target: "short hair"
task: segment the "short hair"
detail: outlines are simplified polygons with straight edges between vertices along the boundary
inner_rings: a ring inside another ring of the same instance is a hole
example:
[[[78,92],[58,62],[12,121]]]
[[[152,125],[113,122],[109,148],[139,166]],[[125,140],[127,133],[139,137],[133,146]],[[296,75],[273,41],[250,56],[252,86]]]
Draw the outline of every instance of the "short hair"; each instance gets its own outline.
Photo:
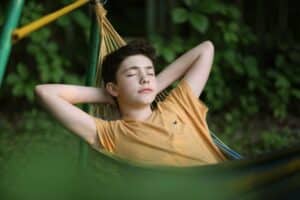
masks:
[[[101,73],[104,84],[104,87],[108,82],[112,82],[116,83],[116,75],[121,63],[129,56],[141,54],[147,57],[154,63],[155,63],[156,55],[154,47],[147,42],[147,41],[139,39],[140,40],[134,40],[130,42],[126,45],[113,52],[105,57],[102,64],[102,73]]]

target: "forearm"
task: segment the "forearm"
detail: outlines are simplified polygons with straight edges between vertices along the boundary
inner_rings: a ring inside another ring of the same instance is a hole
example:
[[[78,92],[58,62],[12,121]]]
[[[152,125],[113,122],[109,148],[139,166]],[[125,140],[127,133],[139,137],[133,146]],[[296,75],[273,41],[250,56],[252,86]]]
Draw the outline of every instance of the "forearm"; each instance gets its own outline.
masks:
[[[45,96],[55,96],[64,100],[72,104],[87,103],[113,103],[113,101],[109,94],[103,89],[102,88],[98,88],[81,86],[70,85],[58,84],[43,84],[45,85],[40,85],[36,86],[35,92],[38,97]]]
[[[48,84],[36,86],[35,91],[39,103],[61,123],[69,130],[83,139],[90,145],[94,145],[98,143],[98,139],[96,130],[96,126],[94,121],[94,117],[83,111],[79,108],[72,104],[83,103],[104,103],[110,100],[106,96],[101,89],[88,87],[70,85]]]
[[[159,91],[161,91],[180,78],[196,63],[204,63],[203,67],[205,67],[211,65],[213,59],[214,49],[213,44],[209,41],[205,41],[195,47],[179,57],[172,63],[168,66],[157,76],[157,80],[159,84],[158,87]]]

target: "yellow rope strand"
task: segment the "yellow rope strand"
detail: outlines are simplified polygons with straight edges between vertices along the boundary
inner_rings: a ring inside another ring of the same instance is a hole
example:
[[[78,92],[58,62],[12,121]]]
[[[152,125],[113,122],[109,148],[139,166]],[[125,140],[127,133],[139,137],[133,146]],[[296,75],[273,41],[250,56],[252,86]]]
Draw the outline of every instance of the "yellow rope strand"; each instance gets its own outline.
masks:
[[[100,40],[99,60],[99,64],[96,71],[96,86],[99,87],[103,86],[101,74],[102,69],[102,65],[101,65],[105,56],[111,53],[121,47],[125,45],[126,43],[122,38],[117,32],[109,21],[106,17],[107,12],[104,8],[101,3],[97,2],[96,1],[95,7],[95,11],[97,16],[97,20],[100,30],[100,34],[101,42]],[[94,110],[94,114],[97,116],[101,116],[101,118],[108,119],[115,119],[120,117],[119,112],[117,108],[112,106],[101,104],[99,105],[95,105]],[[155,102],[157,102],[161,101],[167,96],[167,92],[164,91],[157,95]]]

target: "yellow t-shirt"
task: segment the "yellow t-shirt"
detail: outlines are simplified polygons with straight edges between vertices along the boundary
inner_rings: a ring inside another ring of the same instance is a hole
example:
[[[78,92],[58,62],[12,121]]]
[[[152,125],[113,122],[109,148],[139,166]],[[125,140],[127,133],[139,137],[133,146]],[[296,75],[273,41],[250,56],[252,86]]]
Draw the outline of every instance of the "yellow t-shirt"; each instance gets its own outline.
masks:
[[[95,120],[100,143],[104,149],[122,158],[144,164],[155,165],[188,166],[211,164],[217,163],[226,160],[226,159],[219,149],[214,144],[209,132],[206,120],[207,107],[194,95],[190,87],[186,81],[182,80],[170,93],[164,101],[158,103],[157,107],[146,121],[124,120],[107,121],[97,118]]]

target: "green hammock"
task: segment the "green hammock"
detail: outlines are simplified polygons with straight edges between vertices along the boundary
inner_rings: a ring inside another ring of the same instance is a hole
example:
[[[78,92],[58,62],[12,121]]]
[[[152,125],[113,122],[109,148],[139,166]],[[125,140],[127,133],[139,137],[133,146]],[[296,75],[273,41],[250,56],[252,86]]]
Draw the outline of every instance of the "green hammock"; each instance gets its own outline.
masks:
[[[95,5],[95,9],[97,20],[100,30],[100,38],[101,38],[99,46],[100,46],[98,64],[99,62],[96,72],[96,86],[100,87],[102,86],[101,69],[101,64],[104,57],[108,54],[116,50],[122,46],[126,44],[124,40],[121,37],[115,30],[106,17],[106,11],[100,3],[96,1]],[[215,134],[211,132],[211,134],[215,143],[226,156],[230,159],[241,159],[242,157],[241,155],[231,149],[222,142]],[[96,105],[94,108],[94,115],[99,116],[106,119],[112,119],[117,111],[112,107],[108,105]],[[161,92],[163,93],[158,94],[155,100],[156,102],[163,100],[166,95],[166,92]]]
[[[92,175],[93,179],[97,176],[102,177],[100,183],[97,187],[99,190],[97,194],[108,199],[172,199],[197,199],[202,197],[205,199],[239,199],[242,197],[246,199],[257,199],[262,195],[268,195],[271,199],[284,198],[289,198],[299,195],[298,189],[300,184],[297,180],[300,178],[300,147],[296,147],[288,150],[265,155],[255,159],[241,159],[242,156],[228,147],[218,139],[216,135],[211,132],[212,137],[215,143],[224,153],[231,160],[220,164],[197,167],[187,167],[183,168],[167,167],[150,167],[141,165],[133,162],[120,159],[104,151],[94,153],[97,155],[88,161],[93,163],[87,166],[97,165],[92,171],[96,170],[96,173]],[[101,4],[96,4],[96,8],[97,18],[101,36],[99,58],[99,63],[96,75],[96,82],[97,86],[101,86],[101,62],[106,54],[113,51],[125,43],[108,21],[105,16],[106,12]],[[93,114],[110,118],[114,111],[113,109],[102,105],[93,108]],[[161,100],[165,94],[161,94],[157,96],[157,101]]]
[[[88,159],[88,165],[82,170],[74,167],[74,163],[68,161],[69,155],[57,153],[47,155],[21,166],[17,163],[11,165],[7,163],[8,171],[2,172],[0,180],[0,199],[27,200],[41,199],[45,200],[50,199],[62,200],[73,199],[155,199],[257,199],[267,197],[271,199],[298,199],[300,194],[300,146],[287,150],[262,156],[255,159],[244,159],[236,152],[232,150],[219,140],[215,134],[211,133],[214,142],[231,160],[220,164],[197,167],[186,167],[182,168],[170,167],[151,167],[120,159],[105,151],[97,152],[90,149],[90,155],[94,159]],[[98,46],[94,46],[95,51],[91,54],[91,67],[96,59],[99,64],[96,75],[96,84],[100,86],[101,62],[105,55],[125,44],[124,40],[119,36],[105,16],[107,11],[95,0],[95,7],[101,38],[99,56],[94,54],[98,54]],[[103,106],[92,107],[91,113],[110,119],[115,111],[111,108]],[[98,45],[97,38],[97,29],[93,29],[92,38],[93,44]],[[91,83],[94,69],[90,68],[87,83]],[[165,94],[157,96],[157,101],[161,100]]]
[[[88,167],[83,170],[76,167],[76,163],[69,161],[73,159],[64,152],[54,148],[41,155],[40,150],[26,161],[26,165],[20,165],[20,163],[6,163],[7,170],[1,171],[0,188],[0,193],[1,199],[18,200],[46,200],[50,199],[63,200],[126,199],[170,199],[174,200],[191,199],[266,199],[299,199],[300,191],[300,147],[279,152],[254,159],[230,161],[215,165],[210,165],[198,167],[186,167],[182,168],[170,167],[149,167],[119,159],[105,152],[91,151]]]

